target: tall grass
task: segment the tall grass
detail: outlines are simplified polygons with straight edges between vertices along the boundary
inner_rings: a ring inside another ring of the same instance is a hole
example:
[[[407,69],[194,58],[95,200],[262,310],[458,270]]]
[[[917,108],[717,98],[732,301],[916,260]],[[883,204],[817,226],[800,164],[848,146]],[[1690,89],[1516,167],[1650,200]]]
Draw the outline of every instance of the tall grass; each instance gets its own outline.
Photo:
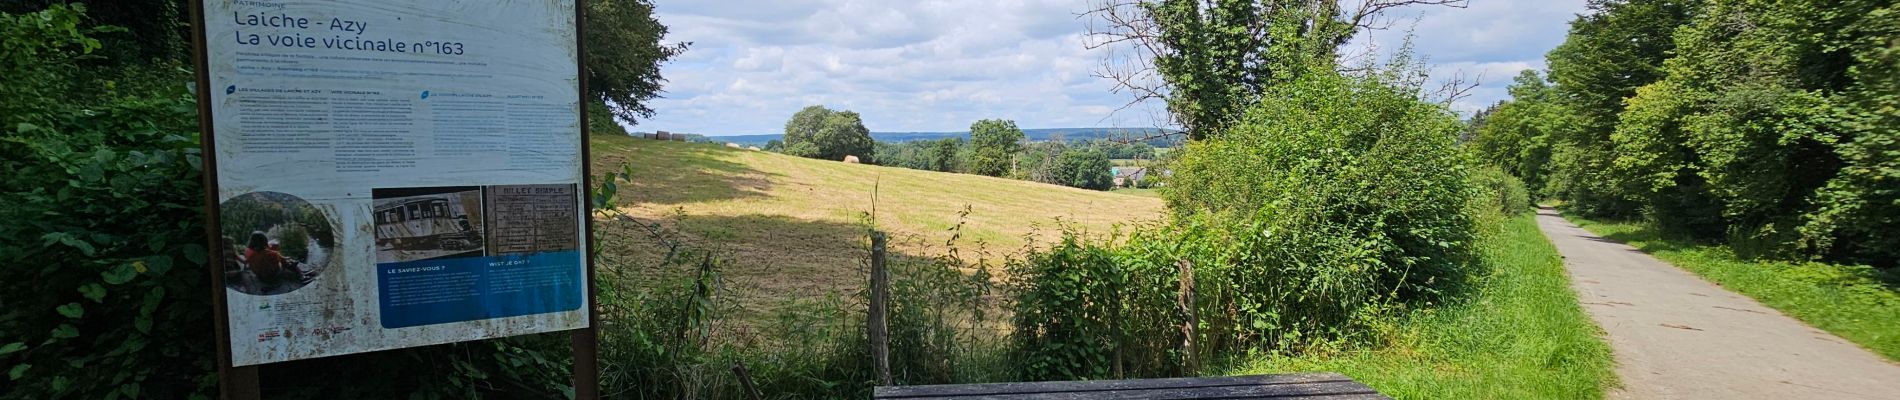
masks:
[[[792,300],[792,304],[759,317],[735,303],[721,273],[730,258],[715,242],[696,241],[661,223],[642,221],[606,208],[607,217],[599,223],[601,252],[599,272],[604,393],[611,397],[701,399],[743,398],[745,394],[735,368],[745,368],[753,384],[769,398],[867,398],[875,381],[865,320],[865,292],[835,293],[824,297]],[[923,384],[995,380],[1009,377],[1001,349],[1002,335],[996,333],[988,299],[992,295],[987,272],[966,273],[953,241],[944,256],[925,258],[896,257],[889,260],[891,280],[890,344],[893,376],[897,384]],[[626,256],[613,250],[639,247],[661,249],[659,261]],[[613,173],[616,182],[632,174]]]
[[[1304,354],[1264,356],[1230,372],[1237,374],[1337,371],[1360,380],[1388,395],[1400,399],[1593,399],[1602,397],[1602,388],[1613,382],[1611,354],[1571,291],[1559,254],[1538,230],[1532,216],[1522,215],[1509,218],[1483,245],[1483,257],[1491,272],[1477,280],[1475,292],[1468,298],[1407,314],[1393,322],[1382,343],[1363,346],[1321,345]]]

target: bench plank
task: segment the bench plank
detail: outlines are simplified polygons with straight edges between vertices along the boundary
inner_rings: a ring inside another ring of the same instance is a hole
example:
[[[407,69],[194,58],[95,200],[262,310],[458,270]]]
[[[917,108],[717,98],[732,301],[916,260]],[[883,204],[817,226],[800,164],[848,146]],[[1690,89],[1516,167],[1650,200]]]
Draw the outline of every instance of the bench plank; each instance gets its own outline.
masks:
[[[937,397],[1029,393],[1102,391],[1146,389],[1289,384],[1345,381],[1350,382],[1351,378],[1335,373],[1300,373],[1292,374],[1150,379],[1074,381],[1018,382],[999,383],[928,385],[889,387],[878,387],[874,389],[874,397],[880,399],[899,399],[921,397]]]
[[[1175,378],[1126,380],[1029,382],[952,385],[933,385],[898,387],[879,387],[874,390],[874,398],[897,400],[1064,400],[1087,399],[1127,400],[1146,399],[1171,400],[1212,399],[1317,399],[1338,400],[1389,399],[1367,386],[1337,373],[1307,373],[1299,374],[1193,378]]]

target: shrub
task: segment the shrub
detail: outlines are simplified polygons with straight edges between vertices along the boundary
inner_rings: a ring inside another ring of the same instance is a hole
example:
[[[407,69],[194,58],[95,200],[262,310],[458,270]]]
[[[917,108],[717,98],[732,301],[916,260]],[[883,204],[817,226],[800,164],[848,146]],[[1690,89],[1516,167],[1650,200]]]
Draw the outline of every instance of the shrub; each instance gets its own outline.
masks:
[[[0,246],[0,301],[10,310],[0,314],[0,362],[8,367],[8,397],[49,398],[185,397],[209,393],[213,350],[203,234],[195,105],[178,84],[161,93],[117,97],[101,104],[67,104],[66,91],[108,92],[104,83],[86,81],[72,74],[80,57],[99,46],[89,35],[105,30],[81,26],[83,6],[55,5],[37,13],[0,14],[0,91],[6,98],[0,128],[0,173],[9,177],[0,202]]]
[[[1505,216],[1512,216],[1530,212],[1535,206],[1524,183],[1516,177],[1506,173],[1500,167],[1490,166],[1491,167],[1478,168],[1471,178],[1478,191],[1476,202],[1486,206],[1483,211],[1495,213]]]
[[[1417,100],[1416,91],[1381,77],[1357,78],[1320,74],[1275,89],[1234,128],[1217,138],[1190,145],[1182,159],[1172,165],[1174,173],[1164,194],[1176,216],[1243,221],[1242,225],[1260,224],[1274,251],[1292,252],[1272,263],[1309,263],[1327,268],[1367,272],[1387,289],[1408,293],[1433,292],[1438,280],[1454,278],[1472,256],[1473,217],[1464,207],[1472,195],[1467,175],[1470,162],[1453,145],[1462,124],[1444,107]]]
[[[1047,251],[1034,251],[1010,264],[1016,290],[1016,351],[1029,379],[1194,374],[1197,366],[1256,351],[1294,351],[1316,342],[1367,337],[1368,323],[1397,305],[1419,304],[1458,289],[1476,262],[1476,222],[1482,209],[1503,207],[1493,198],[1481,198],[1468,177],[1470,161],[1453,144],[1462,124],[1443,107],[1418,101],[1414,91],[1379,77],[1363,78],[1324,75],[1303,78],[1276,89],[1228,132],[1191,144],[1171,167],[1175,171],[1164,193],[1176,218],[1168,225],[1139,229],[1122,240],[1092,243],[1073,232]],[[1195,326],[1196,355],[1190,357],[1178,346],[1187,337],[1183,324]],[[1520,186],[1504,180],[1515,198],[1506,200],[1521,209],[1528,201]],[[1192,286],[1193,303],[1181,306],[1183,286]]]

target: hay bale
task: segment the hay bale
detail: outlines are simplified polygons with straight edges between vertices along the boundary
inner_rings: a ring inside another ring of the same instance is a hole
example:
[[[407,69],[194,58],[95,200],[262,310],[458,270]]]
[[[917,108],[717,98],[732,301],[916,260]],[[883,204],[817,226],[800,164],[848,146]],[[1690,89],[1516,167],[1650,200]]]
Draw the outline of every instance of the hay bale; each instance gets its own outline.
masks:
[[[855,164],[860,163],[860,159],[856,156],[852,155],[845,155],[842,161],[846,163],[851,163]]]
[[[760,148],[756,146],[749,146],[745,149],[752,151],[761,151],[761,148]]]
[[[725,143],[725,147],[727,147],[737,149],[742,148],[742,146],[736,143],[732,143],[728,142],[729,143]]]

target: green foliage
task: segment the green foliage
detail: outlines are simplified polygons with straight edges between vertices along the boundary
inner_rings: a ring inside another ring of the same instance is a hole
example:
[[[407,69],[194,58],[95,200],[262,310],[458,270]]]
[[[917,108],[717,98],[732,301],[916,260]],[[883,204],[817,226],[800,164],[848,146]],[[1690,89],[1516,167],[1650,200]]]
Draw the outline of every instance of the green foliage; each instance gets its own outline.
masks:
[[[874,143],[858,114],[851,111],[836,111],[814,104],[799,111],[786,123],[784,131],[785,153],[803,157],[833,160],[841,160],[848,155],[861,157],[868,163],[874,152]]]
[[[1477,126],[1473,142],[1483,158],[1522,179],[1531,192],[1540,193],[1544,188],[1551,159],[1551,140],[1561,134],[1556,131],[1570,127],[1569,112],[1558,103],[1554,91],[1535,70],[1526,70],[1517,77],[1509,90],[1513,99],[1496,106],[1484,116]]]
[[[1164,194],[1177,216],[1205,215],[1219,220],[1256,221],[1287,248],[1300,253],[1285,260],[1315,265],[1405,276],[1406,283],[1388,282],[1390,288],[1431,292],[1434,279],[1453,278],[1468,260],[1473,220],[1464,208],[1471,197],[1467,161],[1456,149],[1453,142],[1462,125],[1443,107],[1416,100],[1416,87],[1396,86],[1382,76],[1362,78],[1315,74],[1276,88],[1241,123],[1219,138],[1191,144],[1181,159],[1172,165],[1174,173]]]
[[[894,143],[878,142],[876,148],[876,160],[880,165],[896,166],[914,169],[943,172],[959,172],[965,169],[965,147],[961,138],[947,138],[936,140],[918,140]]]
[[[1816,208],[1803,217],[1807,223],[1799,229],[1809,250],[1844,260],[1892,267],[1900,262],[1900,234],[1895,234],[1895,227],[1900,225],[1900,128],[1900,76],[1900,35],[1900,6],[1889,5],[1866,13],[1865,17],[1846,27],[1854,39],[1842,44],[1855,54],[1855,66],[1848,69],[1848,78],[1854,82],[1836,98],[1836,113],[1844,138],[1836,151],[1843,164],[1837,175],[1816,194]]]
[[[972,136],[971,145],[972,149],[968,164],[971,173],[989,176],[1002,176],[1010,172],[1013,157],[1021,150],[1025,136],[1013,121],[985,119],[975,122],[970,126]]]
[[[632,135],[623,126],[616,122],[616,118],[603,100],[587,103],[585,111],[588,119],[588,131],[590,135]]]
[[[1614,157],[1611,136],[1624,109],[1624,100],[1635,95],[1636,88],[1659,80],[1664,76],[1662,65],[1676,47],[1671,35],[1678,27],[1687,23],[1701,2],[1696,0],[1599,0],[1589,3],[1592,12],[1574,19],[1565,42],[1549,53],[1550,77],[1560,100],[1575,119],[1572,128],[1557,130],[1549,142],[1552,147],[1547,189],[1542,193],[1566,200],[1565,207],[1573,213],[1604,216],[1634,216],[1641,210],[1619,178],[1610,174]]]
[[[1574,116],[1574,128],[1553,130],[1547,191],[1580,215],[1632,217],[1638,212],[1665,230],[1704,239],[1724,239],[1749,256],[1815,256],[1891,267],[1900,256],[1900,236],[1888,227],[1900,221],[1893,148],[1896,98],[1894,44],[1900,32],[1890,20],[1896,11],[1891,2],[1866,0],[1778,2],[1749,0],[1672,1],[1631,0],[1592,2],[1593,13],[1576,19],[1566,43],[1550,53],[1551,75],[1558,98]],[[1560,115],[1541,118],[1565,126]],[[1495,114],[1485,124],[1497,125]]]
[[[1884,112],[1856,108],[1841,90],[1859,86],[1853,73],[1861,59],[1878,64],[1876,54],[1857,55],[1849,49],[1871,52],[1881,46],[1853,46],[1894,40],[1893,32],[1851,29],[1877,23],[1864,21],[1877,10],[1893,6],[1873,1],[1771,3],[1754,1],[1711,1],[1675,35],[1677,56],[1665,62],[1666,78],[1639,90],[1617,129],[1617,169],[1636,183],[1650,216],[1666,228],[1690,227],[1682,231],[1704,238],[1725,237],[1751,254],[1780,254],[1827,242],[1826,222],[1802,225],[1818,208],[1839,209],[1832,204],[1816,204],[1817,193],[1843,170],[1840,143],[1857,138],[1853,129],[1843,126],[1842,114],[1876,115]]]
[[[1453,141],[1463,125],[1445,108],[1419,101],[1413,86],[1393,86],[1387,74],[1358,78],[1314,73],[1275,88],[1231,130],[1189,145],[1164,193],[1177,217],[1169,225],[1137,230],[1123,241],[1094,245],[1073,233],[1051,248],[1010,264],[1016,282],[1016,357],[1029,364],[1028,379],[1196,374],[1194,367],[1240,354],[1294,351],[1312,343],[1365,337],[1376,322],[1396,307],[1421,304],[1456,291],[1475,269],[1479,214],[1499,210],[1498,196],[1483,196],[1468,178],[1470,161],[1458,152]],[[1193,359],[1176,351],[1183,323],[1197,326],[1200,351]],[[1195,302],[1185,309],[1176,303],[1186,270],[1192,270]],[[1528,203],[1519,187],[1514,203]]]
[[[1079,188],[1095,190],[1107,190],[1113,187],[1113,178],[1112,165],[1108,157],[1101,152],[1090,150],[1070,150],[1061,154],[1052,173],[1052,179],[1062,185]]]
[[[1476,169],[1472,176],[1473,183],[1478,189],[1477,201],[1491,208],[1484,211],[1504,216],[1513,216],[1529,213],[1535,205],[1525,184],[1516,177],[1506,173],[1494,165]]]
[[[1597,399],[1616,380],[1610,349],[1572,291],[1562,256],[1540,232],[1533,215],[1518,215],[1505,220],[1496,232],[1488,234],[1482,246],[1489,272],[1476,279],[1473,296],[1396,317],[1383,340],[1370,346],[1327,349],[1301,354],[1257,358],[1228,374],[1284,373],[1306,371],[1321,371],[1345,373],[1395,399]]]
[[[1262,1],[1224,0],[1220,1],[1166,0],[1136,4],[1137,21],[1124,34],[1134,37],[1153,36],[1153,72],[1166,82],[1166,89],[1130,87],[1165,99],[1175,122],[1184,127],[1190,140],[1200,140],[1223,131],[1256,99],[1275,86],[1303,74],[1309,68],[1330,73],[1327,67],[1312,67],[1333,61],[1337,48],[1351,38],[1360,22],[1343,13],[1337,3],[1288,0]]]
[[[164,91],[130,96],[101,88],[110,84],[72,73],[101,45],[89,36],[115,30],[84,25],[82,5],[55,5],[33,13],[0,15],[0,89],[7,98],[0,122],[0,171],[9,177],[9,188],[0,195],[0,219],[16,222],[0,225],[0,295],[9,310],[0,314],[0,363],[9,366],[7,398],[181,398],[209,393],[212,347],[203,330],[210,326],[210,314],[201,297],[209,292],[203,272],[205,263],[194,102],[177,84]],[[77,104],[66,101],[113,96],[108,102]],[[94,91],[86,96],[66,96],[68,91]]]
[[[582,40],[586,48],[584,69],[588,94],[600,100],[613,116],[629,124],[636,124],[638,119],[651,117],[654,111],[644,103],[660,94],[665,80],[660,73],[660,65],[685,52],[690,44],[686,42],[667,44],[661,42],[669,29],[654,18],[651,0],[584,0],[586,16],[583,28],[586,35]]]

